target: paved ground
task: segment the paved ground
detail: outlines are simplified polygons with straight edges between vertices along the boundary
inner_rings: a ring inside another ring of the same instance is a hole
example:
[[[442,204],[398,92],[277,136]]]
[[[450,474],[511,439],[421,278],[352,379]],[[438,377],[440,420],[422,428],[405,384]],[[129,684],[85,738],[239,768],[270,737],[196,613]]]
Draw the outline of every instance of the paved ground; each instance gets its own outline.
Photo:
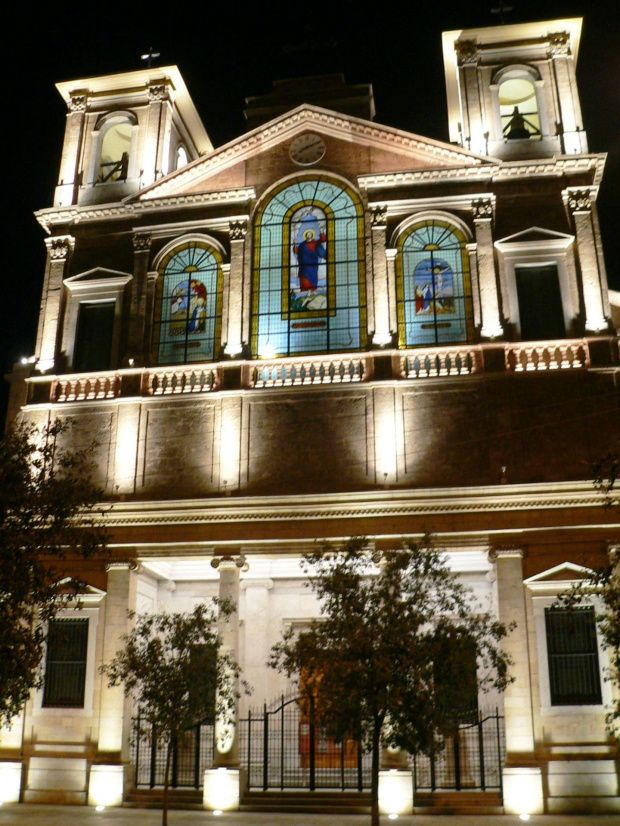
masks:
[[[161,812],[156,810],[112,809],[97,813],[92,807],[6,804],[0,808],[0,826],[66,826],[70,824],[89,826],[161,826]],[[337,815],[300,815],[249,813],[227,813],[218,817],[209,812],[191,811],[171,811],[169,815],[169,826],[274,826],[368,826],[369,816]],[[517,816],[446,816],[416,815],[392,821],[385,817],[380,818],[382,826],[394,823],[398,826],[523,826],[523,822]],[[529,826],[620,826],[620,815],[556,815],[552,816],[531,816]]]

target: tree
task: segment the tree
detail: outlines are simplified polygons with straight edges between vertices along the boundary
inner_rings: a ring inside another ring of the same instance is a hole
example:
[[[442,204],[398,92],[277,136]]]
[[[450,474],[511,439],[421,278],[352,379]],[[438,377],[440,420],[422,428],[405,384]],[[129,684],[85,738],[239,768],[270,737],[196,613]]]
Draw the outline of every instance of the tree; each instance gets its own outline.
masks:
[[[570,590],[558,597],[557,606],[571,611],[592,604],[592,598],[596,595],[600,608],[596,614],[596,621],[603,645],[608,654],[608,666],[604,677],[615,686],[616,693],[611,706],[606,715],[607,728],[616,738],[620,737],[620,548],[611,553],[609,563],[587,575]],[[593,465],[594,487],[603,495],[605,507],[617,507],[620,511],[620,498],[617,493],[620,482],[620,448],[610,451]]]
[[[450,572],[442,556],[426,541],[420,544],[405,541],[402,549],[382,553],[378,571],[364,539],[352,539],[339,549],[327,545],[302,557],[310,586],[320,600],[321,618],[296,636],[291,629],[271,651],[270,665],[286,673],[299,687],[303,702],[314,702],[320,723],[334,741],[356,740],[372,753],[372,825],[379,824],[378,781],[381,745],[427,754],[441,750],[444,737],[454,734],[459,722],[454,707],[454,684],[464,696],[479,688],[503,690],[508,684],[510,659],[499,646],[509,629],[478,608],[469,589]],[[478,659],[477,680],[470,665],[472,648]]]
[[[47,623],[78,594],[85,584],[74,578],[67,577],[66,564],[72,558],[87,558],[106,549],[106,535],[101,523],[97,506],[102,494],[92,480],[91,447],[81,450],[62,449],[58,444],[72,424],[56,421],[40,429],[30,424],[17,425],[9,429],[0,442],[0,663],[0,725],[9,725],[25,704],[32,689],[42,684],[41,663],[44,651]]]
[[[139,615],[129,612],[129,617],[136,620],[134,628],[122,637],[124,646],[111,661],[100,668],[111,686],[123,685],[126,696],[130,696],[139,712],[140,735],[154,731],[167,748],[164,784],[163,826],[167,826],[169,775],[174,742],[184,731],[210,715],[220,720],[230,721],[239,695],[236,689],[240,673],[238,665],[229,653],[221,651],[217,623],[231,614],[235,607],[230,601],[214,599],[210,604],[198,604],[191,613],[161,613],[150,615]]]

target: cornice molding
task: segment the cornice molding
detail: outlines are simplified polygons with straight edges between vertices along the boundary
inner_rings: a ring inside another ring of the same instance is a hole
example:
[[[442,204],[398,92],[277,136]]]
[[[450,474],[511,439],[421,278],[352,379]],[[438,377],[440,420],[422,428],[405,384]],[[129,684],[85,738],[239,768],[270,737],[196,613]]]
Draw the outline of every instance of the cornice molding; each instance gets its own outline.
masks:
[[[124,219],[138,216],[145,212],[169,211],[190,206],[232,204],[244,205],[257,198],[254,186],[235,189],[173,196],[144,202],[138,201],[129,201],[106,205],[78,206],[44,209],[35,213],[35,218],[48,234],[54,224],[74,224],[101,220]]]
[[[360,187],[367,190],[399,187],[406,185],[426,184],[430,182],[450,181],[460,179],[494,181],[504,181],[519,177],[560,177],[567,174],[574,174],[595,171],[593,185],[599,185],[606,157],[604,154],[588,155],[558,157],[525,161],[503,162],[497,161],[493,164],[478,166],[462,166],[450,168],[437,168],[397,172],[378,173],[358,176],[358,183]]]
[[[492,486],[478,488],[452,488],[448,490],[380,491],[370,493],[285,497],[244,497],[185,500],[161,502],[117,502],[100,518],[108,527],[125,527],[170,524],[192,524],[258,522],[294,522],[333,519],[392,517],[416,517],[435,514],[480,513],[555,510],[565,508],[592,508],[601,506],[600,494],[592,488],[591,482],[522,486]]]
[[[439,158],[452,164],[465,165],[480,165],[494,161],[445,143],[411,134],[392,127],[381,125],[314,106],[302,105],[296,109],[232,141],[205,157],[197,159],[181,171],[171,174],[167,179],[154,183],[139,195],[141,201],[159,197],[195,184],[199,181],[245,159],[257,150],[264,151],[289,136],[309,126],[320,128],[322,132],[337,138],[345,136],[348,141],[353,137],[385,148],[398,149],[428,157]]]

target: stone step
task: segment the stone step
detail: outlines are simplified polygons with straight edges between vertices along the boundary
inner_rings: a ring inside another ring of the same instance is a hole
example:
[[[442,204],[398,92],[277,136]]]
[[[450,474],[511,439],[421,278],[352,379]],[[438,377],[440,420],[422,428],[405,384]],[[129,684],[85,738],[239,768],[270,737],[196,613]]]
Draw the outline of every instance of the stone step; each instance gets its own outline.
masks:
[[[300,790],[289,790],[285,791],[252,791],[244,793],[241,803],[240,810],[250,812],[265,812],[299,814],[321,813],[334,815],[343,814],[355,814],[366,815],[370,813],[370,794],[362,792],[343,792],[324,790],[315,792]]]

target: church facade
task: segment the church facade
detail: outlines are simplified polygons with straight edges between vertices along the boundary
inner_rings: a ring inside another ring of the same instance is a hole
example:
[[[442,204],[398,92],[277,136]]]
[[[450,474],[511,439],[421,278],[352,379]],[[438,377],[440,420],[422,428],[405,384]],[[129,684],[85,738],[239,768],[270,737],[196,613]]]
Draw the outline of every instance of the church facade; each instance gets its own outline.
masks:
[[[505,738],[501,785],[505,812],[620,811],[618,747],[605,731],[605,709],[612,697],[593,611],[584,613],[581,639],[568,641],[553,606],[556,595],[606,561],[620,544],[618,516],[604,506],[590,479],[592,463],[609,451],[620,430],[620,352],[606,280],[596,201],[606,158],[588,151],[575,76],[582,21],[573,19],[444,33],[443,42],[450,134],[445,144],[375,123],[371,86],[347,86],[339,75],[276,83],[272,94],[248,101],[248,133],[214,149],[177,68],[168,67],[57,84],[68,112],[55,204],[36,214],[46,233],[47,260],[35,356],[14,371],[9,415],[38,423],[71,418],[70,445],[95,444],[97,480],[105,491],[112,558],[77,566],[90,589],[68,619],[80,621],[82,682],[68,699],[46,688],[34,693],[19,722],[0,734],[0,767],[13,800],[119,804],[135,782],[135,752],[131,748],[131,709],[119,689],[108,689],[98,667],[113,657],[128,626],[126,611],[187,610],[209,595],[231,595],[239,607],[227,639],[255,693],[241,700],[240,719],[254,702],[271,701],[290,690],[283,676],[265,667],[271,647],[288,627],[302,627],[318,615],[318,605],[304,585],[299,556],[318,542],[365,535],[377,553],[430,531],[457,573],[501,619],[518,623],[505,645],[514,658],[514,682],[503,695],[479,700],[501,708]],[[213,762],[235,772],[242,746],[236,739]]]

